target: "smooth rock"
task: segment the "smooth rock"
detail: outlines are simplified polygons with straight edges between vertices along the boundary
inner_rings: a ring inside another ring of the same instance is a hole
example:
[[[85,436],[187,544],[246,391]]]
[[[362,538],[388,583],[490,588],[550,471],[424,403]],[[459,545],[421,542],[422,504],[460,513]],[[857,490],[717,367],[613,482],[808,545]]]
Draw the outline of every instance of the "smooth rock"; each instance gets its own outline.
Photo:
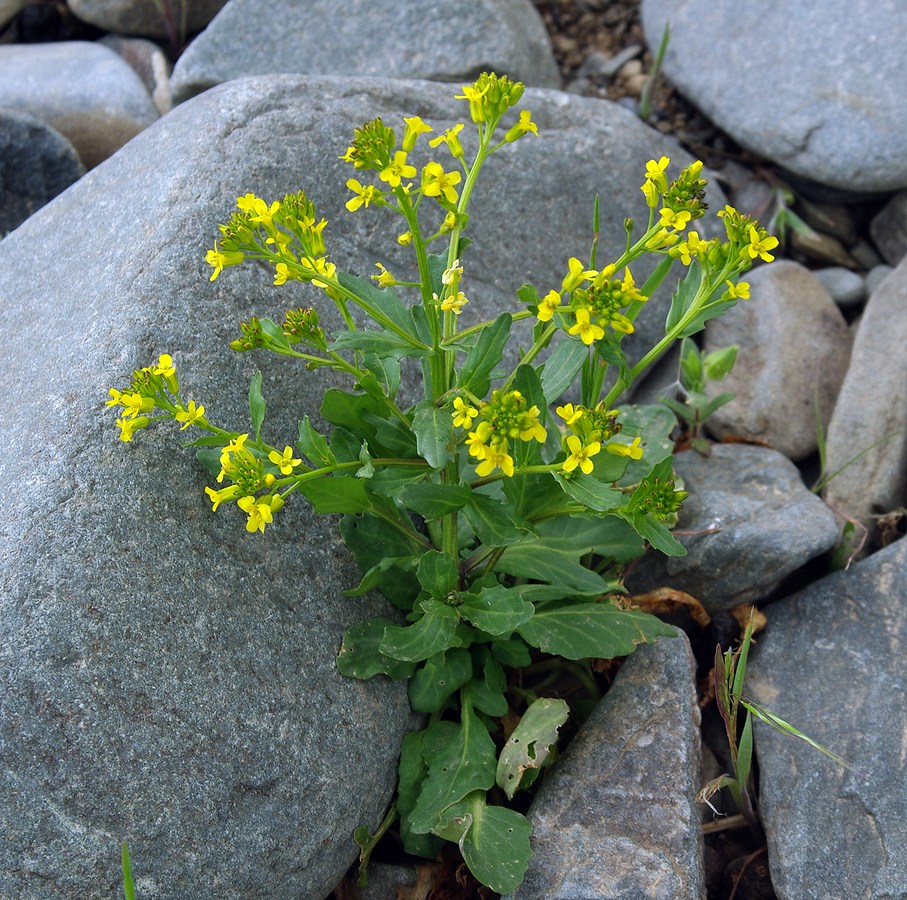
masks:
[[[675,470],[689,494],[680,513],[676,529],[678,540],[687,548],[687,557],[668,558],[651,549],[626,582],[630,594],[643,593],[665,585],[682,590],[699,599],[710,612],[731,609],[743,603],[753,603],[769,595],[786,577],[833,546],[839,533],[834,515],[803,483],[796,467],[783,455],[767,448],[738,444],[714,445],[708,458],[691,451],[675,455]]]
[[[867,293],[866,282],[859,274],[843,267],[836,266],[827,268],[814,270],[813,273],[837,305],[842,308],[846,308],[858,305],[866,299]]]
[[[760,810],[767,837],[772,883],[780,900],[859,898],[878,900],[907,896],[907,818],[907,763],[904,752],[904,723],[907,719],[907,680],[904,659],[907,642],[907,618],[903,615],[907,577],[907,541],[901,540],[849,569],[830,575],[789,598],[765,608],[769,624],[751,653],[747,672],[747,693],[775,714],[849,762],[857,771],[845,769],[799,740],[757,722],[755,736],[760,775]]]
[[[382,209],[347,213],[349,167],[339,160],[356,126],[379,114],[399,128],[400,117],[417,113],[439,128],[465,116],[454,86],[392,81],[269,76],[226,84],[174,110],[0,243],[0,327],[5,335],[0,465],[5,490],[1,555],[7,589],[0,597],[5,716],[0,751],[9,774],[0,797],[0,895],[19,896],[51,882],[80,900],[111,897],[119,888],[119,841],[126,836],[148,879],[139,895],[171,900],[205,896],[256,898],[325,896],[354,860],[353,827],[377,824],[389,798],[407,707],[403,685],[340,679],[333,662],[344,626],[384,607],[338,595],[357,577],[328,520],[313,518],[302,501],[288,504],[265,536],[246,535],[243,515],[230,507],[213,514],[202,492],[208,480],[173,431],[142,432],[128,448],[117,442],[110,412],[102,408],[109,389],[164,352],[172,352],[187,392],[228,427],[246,428],[248,378],[260,367],[269,410],[264,432],[272,440],[290,442],[303,412],[317,423],[320,392],[332,382],[322,370],[302,373],[275,358],[232,354],[225,345],[251,315],[280,316],[285,308],[315,303],[329,331],[341,321],[318,289],[296,284],[275,288],[272,275],[253,265],[226,271],[212,284],[203,258],[236,201],[249,190],[271,199],[305,187],[328,220],[328,250],[342,268],[370,275],[377,259],[404,273],[411,255],[394,241],[400,225]],[[593,197],[601,193],[603,223],[646,214],[639,183],[647,159],[664,154],[689,162],[676,145],[613,104],[528,89],[525,101],[544,136],[508,145],[490,160],[471,207],[472,246],[463,260],[472,297],[463,319],[519,308],[513,292],[524,280],[559,285],[569,256],[588,253]],[[615,227],[603,236],[600,254],[618,256],[624,231]],[[41,415],[24,415],[40,397]]]
[[[639,647],[624,663],[607,694],[545,779],[529,810],[533,855],[523,884],[511,895],[513,900],[699,900],[705,892],[702,875],[702,843],[696,794],[700,786],[700,716],[695,687],[695,663],[685,634]]]
[[[48,123],[72,142],[86,168],[90,169],[105,159],[158,118],[158,113],[138,75],[113,51],[97,43],[75,41],[56,43],[0,46],[0,106],[35,115]]]
[[[219,83],[246,76],[276,73],[296,73],[309,75],[368,76],[445,81],[472,81],[480,72],[492,70],[534,86],[560,88],[560,79],[543,22],[530,0],[412,0],[404,6],[376,4],[367,0],[313,0],[303,5],[287,0],[272,1],[265,16],[256,0],[233,0],[178,60],[170,83],[174,105]]]
[[[126,35],[135,35],[160,39],[169,37],[165,19],[157,0],[67,0],[67,5],[76,17],[105,31]],[[178,31],[182,19],[185,14],[186,31],[191,34],[205,28],[228,0],[169,0],[167,6],[174,11],[174,26]]]
[[[169,87],[169,78],[173,67],[160,47],[152,41],[139,38],[128,38],[117,35],[107,35],[98,42],[110,48],[124,59],[139,76],[152,99],[158,112],[163,115],[170,111],[171,105]]]
[[[887,191],[907,187],[907,157],[903,152],[903,123],[907,116],[907,72],[901,64],[902,37],[907,30],[907,5],[869,0],[829,0],[820,4],[770,0],[743,6],[733,0],[642,0],[642,21],[650,48],[658,47],[666,23],[670,22],[671,36],[663,63],[664,74],[697,107],[741,145],[812,181],[860,192]]]
[[[36,211],[76,181],[85,172],[74,147],[68,140],[40,119],[24,113],[0,109],[0,237],[11,232]]]
[[[729,435],[765,442],[794,460],[801,460],[817,450],[816,404],[823,424],[827,425],[848,364],[851,340],[843,315],[816,277],[798,262],[779,260],[746,273],[743,277],[750,285],[752,296],[706,325],[704,347],[707,352],[734,344],[740,347],[734,369],[724,380],[710,384],[710,393],[733,392],[736,398],[718,410],[706,423],[709,431],[719,437]]]
[[[827,503],[842,515],[853,517],[874,531],[872,516],[888,512],[905,504],[907,485],[907,398],[904,387],[907,382],[907,355],[903,352],[907,341],[907,263],[906,259],[874,290],[867,303],[854,342],[851,360],[828,428],[826,452],[828,473],[839,472],[829,483],[824,492]]]
[[[875,215],[870,223],[870,234],[876,246],[886,262],[896,267],[907,254],[907,191],[901,191],[890,198],[883,208]]]
[[[881,284],[896,268],[886,264],[881,264],[872,268],[867,274],[865,279],[867,296],[871,296]]]

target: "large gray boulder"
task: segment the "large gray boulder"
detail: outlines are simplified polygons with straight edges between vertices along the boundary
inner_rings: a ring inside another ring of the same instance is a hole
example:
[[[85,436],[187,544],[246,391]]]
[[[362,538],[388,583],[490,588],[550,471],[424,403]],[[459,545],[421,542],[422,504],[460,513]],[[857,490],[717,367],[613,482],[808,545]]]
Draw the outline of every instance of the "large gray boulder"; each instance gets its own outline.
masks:
[[[256,0],[231,0],[203,33],[195,39],[178,61],[170,84],[174,105],[219,83],[246,76],[274,73],[367,76],[471,82],[481,71],[495,71],[534,86],[560,87],[560,78],[544,23],[530,0],[411,0],[406,5],[373,3],[368,0],[310,0],[305,4],[284,0],[269,3],[266,16]]]
[[[405,274],[410,256],[394,242],[398,223],[384,210],[346,211],[348,167],[339,160],[355,127],[376,114],[391,123],[417,112],[440,128],[467,112],[450,85],[270,76],[226,84],[178,108],[0,242],[3,346],[0,473],[4,482],[1,556],[5,589],[0,598],[0,655],[4,682],[0,750],[7,777],[0,789],[0,896],[108,897],[117,889],[119,840],[129,837],[143,893],[165,900],[199,896],[320,897],[328,892],[355,855],[349,832],[360,823],[376,824],[393,787],[396,755],[408,716],[404,688],[379,680],[364,684],[338,677],[333,660],[345,626],[385,606],[339,596],[357,577],[330,521],[313,517],[302,502],[290,502],[264,536],[246,535],[243,515],[228,507],[213,514],[202,492],[207,480],[172,430],[140,432],[131,446],[120,445],[103,402],[110,386],[123,386],[131,370],[172,352],[184,388],[224,427],[246,429],[248,377],[260,366],[269,405],[265,433],[272,442],[291,441],[303,412],[318,420],[319,397],[332,379],[276,360],[231,354],[225,347],[242,320],[314,302],[329,329],[339,324],[319,291],[298,284],[275,288],[271,274],[253,266],[225,271],[213,285],[203,258],[239,195],[251,190],[269,198],[305,187],[328,219],[328,249],[342,268],[368,275],[377,259]],[[689,163],[676,145],[613,104],[528,90],[526,100],[543,135],[510,145],[491,160],[472,209],[476,243],[464,258],[474,316],[517,308],[513,290],[527,278],[546,288],[560,283],[569,256],[588,254],[593,195],[602,194],[602,223],[645,214],[639,183],[647,159],[665,154]],[[621,253],[624,233],[618,224],[603,235],[601,258]]]
[[[203,29],[224,5],[227,0],[174,0],[164,5],[155,0],[67,0],[67,5],[75,16],[103,30],[129,35],[139,35],[157,38],[169,37],[166,10],[170,10],[171,27],[178,32],[182,26],[190,33]]]
[[[907,541],[901,540],[849,569],[829,576],[789,598],[767,607],[768,626],[751,654],[747,672],[748,693],[774,713],[849,762],[853,769],[840,766],[803,742],[759,723],[754,733],[760,773],[760,809],[767,837],[772,883],[780,900],[800,900],[805,897],[880,900],[907,896],[907,819],[907,762],[904,750],[904,724],[907,719],[907,684],[904,661],[907,621],[903,613],[907,595]]]
[[[828,0],[792,3],[787,0],[765,0],[757,4],[741,4],[732,0],[642,0],[642,19],[649,46],[658,47],[665,25],[670,24],[670,38],[662,70],[687,98],[740,144],[807,179],[851,191],[890,191],[907,186],[907,157],[903,154],[902,125],[907,113],[907,75],[901,63],[903,34],[907,31],[907,5],[873,0]]]

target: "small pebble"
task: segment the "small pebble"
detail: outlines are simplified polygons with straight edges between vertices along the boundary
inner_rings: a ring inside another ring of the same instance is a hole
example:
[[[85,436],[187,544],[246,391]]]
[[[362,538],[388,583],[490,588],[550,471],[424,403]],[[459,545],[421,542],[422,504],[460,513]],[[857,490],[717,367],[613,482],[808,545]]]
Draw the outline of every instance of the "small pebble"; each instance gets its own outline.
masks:
[[[880,264],[873,267],[868,273],[865,278],[867,296],[871,296],[882,281],[886,279],[895,268],[887,264]]]
[[[831,296],[837,305],[842,308],[852,307],[859,304],[865,300],[867,295],[867,288],[864,278],[855,272],[840,266],[832,267],[814,270],[814,274]]]

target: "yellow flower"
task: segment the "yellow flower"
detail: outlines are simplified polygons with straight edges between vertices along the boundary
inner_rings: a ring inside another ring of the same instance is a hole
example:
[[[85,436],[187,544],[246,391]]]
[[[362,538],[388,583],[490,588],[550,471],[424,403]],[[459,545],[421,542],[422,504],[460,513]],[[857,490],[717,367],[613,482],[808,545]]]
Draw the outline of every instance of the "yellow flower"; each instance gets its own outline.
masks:
[[[459,315],[463,306],[469,301],[462,291],[458,291],[455,295],[451,294],[442,301],[440,306],[441,310],[448,311],[452,311],[457,315]]]
[[[667,178],[665,172],[670,162],[669,157],[663,156],[656,162],[654,159],[648,161],[646,165],[645,177],[646,181],[651,182],[658,192],[663,193],[667,188]]]
[[[408,152],[412,150],[420,134],[431,132],[432,128],[428,125],[419,117],[415,116],[416,117],[404,118],[405,130],[402,145],[404,151]]]
[[[641,438],[637,436],[630,445],[615,442],[609,443],[606,447],[607,451],[615,455],[628,457],[635,460],[641,459],[643,455],[643,451],[641,445]]]
[[[683,230],[689,222],[691,218],[691,213],[684,210],[676,212],[668,208],[662,208],[660,211],[660,226],[667,228],[673,228],[677,230]]]
[[[120,439],[124,442],[131,442],[134,432],[148,426],[151,420],[148,417],[143,416],[135,418],[121,418],[116,420],[116,426],[120,428]]]
[[[214,248],[206,253],[206,262],[215,269],[209,280],[214,281],[225,267],[236,265],[242,262],[244,258],[244,254],[239,251],[222,251],[218,249],[217,241],[215,243]]]
[[[180,430],[184,430],[190,426],[204,420],[204,407],[200,406],[196,407],[195,401],[190,400],[186,408],[177,411],[174,417],[176,421],[184,423]]]
[[[445,269],[442,275],[442,283],[445,285],[450,285],[457,281],[463,273],[464,269],[460,264],[459,258],[456,258],[450,268]]]
[[[293,452],[291,446],[286,446],[282,454],[272,450],[268,455],[268,459],[279,468],[280,472],[284,475],[288,475],[292,474],[293,469],[301,464],[302,460],[298,458],[293,458]]]
[[[538,136],[537,124],[531,121],[531,113],[527,109],[520,112],[519,120],[509,129],[505,135],[505,142],[514,142],[524,135],[530,132]]]
[[[407,155],[405,151],[401,150],[395,152],[393,159],[388,166],[379,173],[379,179],[386,182],[392,187],[396,187],[400,185],[402,179],[407,178],[413,178],[416,174],[416,168],[406,163]]]
[[[397,236],[397,243],[402,246],[408,246],[411,244],[413,236],[411,231],[406,231]]]
[[[442,196],[450,203],[457,203],[457,193],[454,186],[461,181],[461,173],[456,171],[446,173],[438,162],[429,162],[423,169],[422,187],[425,196],[434,197]]]
[[[276,264],[275,269],[275,274],[274,285],[281,285],[285,283],[290,276],[290,273],[287,264],[281,262]]]
[[[453,423],[454,427],[460,427],[467,431],[470,428],[474,419],[478,414],[478,410],[460,397],[456,397],[453,402],[455,412],[453,416]]]
[[[514,473],[514,460],[506,451],[505,446],[493,446],[488,448],[482,461],[476,468],[476,474],[482,477],[488,476],[496,468],[500,468],[506,477],[512,477]]]
[[[380,263],[375,263],[375,265],[379,270],[379,274],[370,277],[377,282],[379,286],[384,287],[392,286],[397,284],[396,278]]]
[[[429,146],[433,148],[437,147],[443,142],[447,144],[451,154],[455,158],[462,158],[464,155],[464,150],[458,136],[459,132],[464,128],[464,124],[460,123],[446,130],[444,134],[437,137],[429,141]]]
[[[571,291],[580,286],[586,280],[591,279],[596,277],[598,273],[594,270],[584,270],[583,264],[579,259],[571,257],[568,262],[568,272],[562,282],[562,291]]]
[[[556,408],[557,414],[564,420],[565,424],[569,426],[575,423],[583,416],[584,410],[582,406],[577,406],[570,403]]]
[[[271,523],[274,512],[278,511],[284,504],[282,498],[278,495],[257,498],[252,496],[241,497],[236,504],[248,514],[248,520],[246,524],[246,530],[251,533],[257,531],[264,532],[266,525]]]
[[[119,404],[124,408],[124,418],[136,418],[140,413],[149,412],[155,408],[155,402],[153,398],[144,396],[136,392],[123,392],[119,398]]]
[[[561,303],[562,298],[560,293],[554,290],[550,290],[540,301],[538,307],[537,317],[540,322],[546,322],[552,319],[557,306]]]
[[[346,202],[346,207],[350,212],[355,211],[364,205],[367,208],[373,202],[380,200],[382,196],[380,190],[372,185],[362,185],[357,179],[351,178],[346,182],[346,186],[357,195]]]
[[[576,311],[576,323],[570,328],[568,333],[572,335],[579,335],[580,339],[587,345],[591,345],[594,341],[604,337],[604,329],[596,324],[590,322],[590,315],[588,310],[584,309],[580,309]]]
[[[750,299],[750,285],[746,282],[738,282],[736,285],[729,280],[725,280],[728,287],[727,295],[733,299]]]
[[[212,511],[216,512],[218,508],[222,503],[227,502],[236,498],[240,495],[241,491],[239,485],[232,485],[219,490],[215,490],[210,487],[205,487],[205,492],[209,497],[212,502]]]
[[[106,401],[106,407],[111,408],[115,406],[120,405],[122,394],[119,390],[112,388],[109,391],[110,399]]]
[[[599,441],[594,441],[584,446],[579,437],[572,435],[567,438],[567,443],[570,453],[563,463],[563,471],[570,473],[579,467],[584,474],[591,474],[595,465],[590,459],[601,451],[601,445]]]
[[[766,233],[764,237],[760,237],[760,233],[755,226],[751,225],[747,232],[750,242],[746,249],[750,257],[754,259],[758,257],[767,262],[771,262],[775,258],[769,251],[778,246],[779,242],[777,238]]]
[[[660,196],[658,190],[651,180],[646,179],[641,187],[641,189],[644,194],[648,208],[654,209],[658,204]]]
[[[166,378],[171,377],[175,374],[175,367],[172,358],[169,354],[163,354],[159,356],[158,365],[153,367],[152,370],[153,374],[161,376]]]

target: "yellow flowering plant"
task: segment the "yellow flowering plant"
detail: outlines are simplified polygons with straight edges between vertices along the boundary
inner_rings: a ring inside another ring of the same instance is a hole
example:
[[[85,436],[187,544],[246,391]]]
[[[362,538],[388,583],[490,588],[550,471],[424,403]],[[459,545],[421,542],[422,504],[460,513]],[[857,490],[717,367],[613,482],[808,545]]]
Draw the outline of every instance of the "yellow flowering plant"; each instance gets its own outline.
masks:
[[[397,798],[378,834],[397,820],[405,850],[431,858],[444,840],[456,842],[476,879],[503,894],[519,886],[530,855],[530,823],[514,806],[550,762],[569,708],[525,674],[556,657],[594,694],[590,659],[623,656],[673,629],[626,601],[621,572],[649,544],[671,556],[685,553],[669,530],[686,494],[674,482],[669,435],[676,422],[666,407],[637,407],[620,402],[642,373],[676,341],[691,335],[747,294],[736,278],[758,258],[769,259],[776,240],[729,206],[721,214],[728,239],[705,239],[689,227],[706,214],[701,162],[686,167],[671,181],[666,157],[648,162],[641,187],[650,215],[641,233],[626,219],[626,250],[616,259],[598,265],[598,203],[589,258],[567,259],[560,285],[518,287],[521,308],[475,325],[461,326],[461,312],[470,303],[467,214],[481,168],[503,146],[539,133],[528,109],[517,110],[524,85],[487,72],[461,90],[478,140],[468,155],[461,140],[463,121],[438,134],[418,116],[404,119],[402,135],[378,118],[357,128],[342,159],[352,165],[347,208],[354,215],[382,214],[397,222],[397,242],[412,254],[417,280],[401,283],[381,263],[371,279],[340,271],[326,250],[326,225],[303,190],[272,201],[246,193],[207,254],[212,281],[229,268],[254,260],[271,266],[275,284],[310,282],[339,311],[344,327],[327,335],[314,308],[289,309],[281,322],[259,317],[240,324],[234,351],[269,351],[349,377],[350,388],[326,390],[321,414],[332,430],[322,435],[304,414],[293,442],[271,445],[261,436],[266,407],[258,373],[250,388],[251,431],[237,432],[214,425],[205,407],[186,397],[169,354],[133,374],[129,387],[109,391],[123,442],[160,419],[204,432],[194,443],[217,485],[205,489],[213,507],[239,508],[251,533],[278,527],[283,505],[307,500],[318,513],[340,513],[340,531],[364,575],[350,597],[377,589],[400,611],[403,620],[377,619],[354,625],[344,636],[337,667],[348,677],[408,679],[411,707],[428,720],[402,742]],[[621,348],[649,297],[676,264],[686,271],[671,301],[663,337],[634,364]],[[512,325],[521,320],[531,325],[531,342],[514,365],[505,363]],[[412,404],[400,400],[401,371],[418,365],[425,393]],[[630,268],[645,254],[657,259],[653,274],[638,286]],[[417,169],[410,157],[419,140],[442,155]],[[378,837],[361,830],[356,836],[366,860]]]

